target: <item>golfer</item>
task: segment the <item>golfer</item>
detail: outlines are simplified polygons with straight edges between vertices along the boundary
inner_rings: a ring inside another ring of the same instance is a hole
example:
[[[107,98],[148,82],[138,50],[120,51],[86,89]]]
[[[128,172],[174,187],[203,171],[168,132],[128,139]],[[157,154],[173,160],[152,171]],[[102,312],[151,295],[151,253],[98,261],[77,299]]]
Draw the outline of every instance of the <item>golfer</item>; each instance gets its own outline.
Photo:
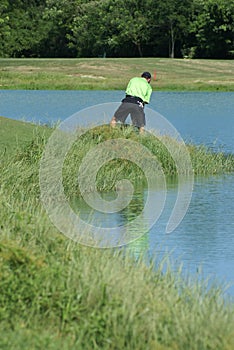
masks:
[[[135,77],[130,80],[127,86],[126,91],[126,96],[121,102],[121,104],[114,114],[113,118],[111,120],[110,125],[114,127],[118,121],[124,124],[129,114],[130,114],[133,126],[137,127],[140,133],[144,131],[145,124],[146,124],[145,120],[144,105],[149,103],[152,91],[152,87],[150,85],[151,79],[151,75],[149,72],[145,72],[139,77]]]

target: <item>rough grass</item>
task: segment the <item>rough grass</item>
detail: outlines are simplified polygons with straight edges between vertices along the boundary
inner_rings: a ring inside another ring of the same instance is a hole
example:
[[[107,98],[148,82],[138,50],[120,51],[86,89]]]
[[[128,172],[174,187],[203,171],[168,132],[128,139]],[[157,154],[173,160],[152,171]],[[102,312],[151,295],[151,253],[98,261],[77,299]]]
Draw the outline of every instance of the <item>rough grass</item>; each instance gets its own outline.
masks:
[[[223,302],[220,288],[214,287],[207,292],[201,282],[184,282],[179,272],[173,273],[168,269],[166,273],[162,274],[162,264],[158,264],[156,271],[153,263],[147,266],[141,259],[136,265],[132,259],[121,254],[103,250],[90,250],[55,238],[50,251],[46,250],[52,240],[45,237],[34,247],[22,247],[14,240],[5,240],[0,243],[1,266],[0,303],[0,315],[2,332],[0,342],[1,349],[35,349],[45,347],[51,349],[164,349],[200,349],[233,349],[233,305]],[[40,251],[44,242],[44,253]],[[18,232],[22,237],[24,232]]]
[[[151,154],[145,158],[145,163],[150,172],[152,162],[155,156],[162,168],[163,173],[168,177],[173,176],[177,176],[179,170],[181,174],[185,174],[191,169],[187,168],[187,163],[183,164],[184,147],[188,150],[188,154],[191,158],[191,164],[194,175],[210,175],[227,173],[234,171],[234,155],[227,155],[221,152],[217,153],[202,145],[198,146],[189,144],[185,146],[181,149],[180,143],[166,136],[156,136],[151,133],[145,133],[142,137],[133,127],[121,128],[117,127],[113,129],[108,124],[94,129],[85,133],[74,142],[64,161],[63,170],[63,180],[65,193],[70,197],[80,194],[77,177],[79,167],[84,157],[88,152],[104,142],[113,139],[118,140],[125,139],[134,142],[138,145],[146,147]],[[1,118],[2,130],[6,130],[2,134],[2,145],[0,151],[3,155],[3,159],[10,158],[9,165],[2,170],[2,174],[8,173],[8,183],[12,185],[19,193],[21,186],[33,190],[39,198],[40,193],[39,182],[39,163],[46,145],[48,138],[52,134],[53,129],[46,127],[33,126],[32,124],[15,121],[10,121],[5,118]],[[114,159],[103,166],[98,173],[96,181],[97,189],[101,191],[107,191],[115,189],[117,181],[124,179],[130,180],[134,186],[143,185],[147,185],[144,172],[135,164],[127,159],[128,152],[131,159],[132,148],[126,151],[126,159]],[[169,143],[171,148],[175,149],[180,159],[180,169],[177,168],[172,156],[167,149],[165,145]],[[4,147],[4,142],[9,143],[8,136],[11,127],[11,132],[15,131],[15,135],[11,139],[12,144],[11,148]],[[14,140],[21,139],[20,143],[17,141],[17,148],[14,147]],[[16,186],[15,180],[17,176],[17,183],[21,185]],[[140,152],[137,147],[135,152]]]
[[[0,59],[0,89],[26,89],[93,90],[124,90],[129,79],[134,75],[138,76],[145,70],[152,72],[152,84],[153,90],[182,91],[234,91],[234,81],[233,76],[234,64],[233,60],[176,59],[160,58],[91,58],[81,58],[77,59]]]
[[[29,143],[36,137],[36,134],[44,135],[48,137],[51,133],[52,129],[43,126],[39,126],[28,122],[18,121],[0,116],[0,151],[1,159],[3,155],[7,156],[11,156],[17,149],[20,149]]]
[[[188,154],[191,158],[191,165],[195,175],[208,175],[221,174],[234,171],[234,156],[225,154],[220,152],[216,153],[204,146],[189,145],[182,147],[179,142],[166,136],[156,136],[150,133],[144,135],[140,135],[131,127],[122,129],[117,127],[114,130],[107,125],[92,130],[85,134],[74,143],[72,148],[68,154],[64,164],[64,185],[66,193],[72,195],[79,194],[79,188],[77,184],[77,175],[79,166],[84,156],[93,148],[99,144],[111,139],[117,139],[122,138],[136,142],[141,145],[146,147],[150,152],[151,156],[147,157],[144,162],[146,167],[150,170],[153,160],[156,157],[162,167],[163,173],[167,176],[177,176],[178,172],[185,174],[190,171],[184,159],[184,147],[187,148]],[[137,147],[135,151],[131,148],[130,150],[126,150],[126,160],[114,159],[101,168],[97,175],[96,183],[99,190],[113,190],[117,182],[122,179],[128,179],[136,186],[140,184],[144,184],[146,180],[143,171],[135,164],[127,160],[128,152],[142,152]],[[168,144],[178,153],[177,155],[180,159],[180,169],[177,168],[172,156],[166,148]],[[139,154],[139,158],[143,155]]]
[[[3,155],[0,165],[1,182],[0,193],[0,325],[1,332],[0,348],[4,350],[53,349],[77,349],[130,350],[134,349],[181,350],[231,350],[234,346],[234,304],[223,298],[220,286],[211,286],[208,290],[206,281],[185,279],[180,270],[171,269],[166,256],[163,261],[156,260],[146,263],[141,255],[136,261],[132,255],[138,243],[131,244],[128,251],[116,251],[90,248],[78,245],[67,239],[51,224],[39,200],[38,164],[48,136],[43,128],[38,128],[27,135],[26,129],[24,142]],[[107,126],[85,135],[76,146],[82,149],[86,143],[90,146],[108,137],[120,135],[137,140],[141,137],[129,129],[111,129]],[[140,139],[153,149],[159,147],[159,141],[145,137]],[[27,124],[17,122],[17,132],[22,133]],[[1,150],[5,148],[3,139]],[[5,140],[9,133],[6,129]],[[75,149],[69,156],[75,155]],[[165,149],[160,152],[165,156]],[[206,161],[210,159],[206,154]]]

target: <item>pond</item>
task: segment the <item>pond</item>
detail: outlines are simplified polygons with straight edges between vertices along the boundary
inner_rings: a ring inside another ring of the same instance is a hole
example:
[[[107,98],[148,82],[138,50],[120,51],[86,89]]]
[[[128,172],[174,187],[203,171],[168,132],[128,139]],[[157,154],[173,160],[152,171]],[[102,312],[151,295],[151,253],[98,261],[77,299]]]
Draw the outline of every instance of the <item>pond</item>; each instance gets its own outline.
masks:
[[[203,275],[224,284],[228,283],[233,284],[224,293],[234,297],[234,203],[234,174],[195,178],[191,202],[187,212],[179,226],[170,234],[165,234],[165,229],[178,192],[176,186],[172,181],[167,189],[167,195],[165,207],[160,217],[148,233],[129,245],[129,249],[136,255],[145,250],[149,255],[163,256],[167,251],[173,261],[182,262],[184,271],[194,274],[201,270]],[[221,150],[227,153],[234,153],[234,93],[174,92],[157,92],[153,92],[150,108],[160,113],[177,129],[184,141],[207,145],[215,150]],[[110,102],[119,102],[123,96],[123,91],[7,91],[0,91],[0,115],[11,118],[50,124],[63,120],[80,110],[98,104]],[[135,194],[130,207],[120,213],[114,213],[111,217],[106,214],[102,214],[101,219],[103,226],[108,226],[111,222],[120,225],[124,222],[130,220],[132,216],[145,200],[145,193],[143,189]],[[84,219],[90,217],[90,208],[84,203],[79,203],[79,209]],[[154,121],[147,117],[147,107],[146,109],[147,127],[154,128]],[[100,213],[91,211],[93,218],[100,221]]]
[[[177,194],[177,185],[171,181],[167,190],[167,197],[165,207],[160,217],[148,233],[141,236],[141,232],[145,225],[144,217],[140,226],[139,224],[134,228],[139,234],[139,238],[127,245],[127,249],[136,257],[143,253],[153,257],[157,257],[159,261],[167,255],[172,267],[175,263],[177,268],[182,264],[185,273],[197,274],[199,271],[200,277],[209,278],[211,282],[215,280],[225,286],[229,283],[234,283],[234,277],[233,273],[234,265],[234,225],[233,214],[234,206],[233,202],[234,186],[234,174],[230,175],[201,177],[195,179],[192,198],[188,211],[179,226],[171,233],[166,233],[166,228]],[[128,207],[116,213],[112,214],[101,213],[92,209],[82,200],[73,204],[73,209],[79,213],[81,219],[94,225],[102,227],[111,227],[115,226],[123,227],[134,219],[140,208],[144,207],[148,190],[138,189]],[[226,292],[234,297],[234,287],[230,285]],[[110,193],[106,194],[107,200],[114,199],[114,193]],[[154,192],[156,198],[157,191]]]
[[[185,141],[190,141],[201,144],[201,143],[217,149],[222,148],[227,152],[234,153],[234,111],[234,92],[229,92],[218,93],[202,92],[153,92],[151,102],[149,107],[158,112],[170,121],[179,132]],[[119,102],[123,97],[123,91],[42,91],[0,90],[0,115],[15,119],[21,119],[43,123],[55,123],[59,120],[64,120],[78,111],[91,106],[103,103],[112,102]],[[147,120],[148,126],[150,126],[151,120]]]

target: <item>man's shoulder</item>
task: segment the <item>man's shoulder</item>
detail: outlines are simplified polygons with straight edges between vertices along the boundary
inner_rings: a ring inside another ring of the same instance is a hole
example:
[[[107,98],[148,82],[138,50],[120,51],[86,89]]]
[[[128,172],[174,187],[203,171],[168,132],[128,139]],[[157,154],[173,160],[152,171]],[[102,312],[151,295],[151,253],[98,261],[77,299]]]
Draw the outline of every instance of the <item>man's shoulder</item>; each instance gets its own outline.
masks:
[[[140,84],[145,84],[145,82],[147,82],[145,78],[139,77],[135,77],[131,78],[130,82],[132,82]]]
[[[134,77],[129,80],[131,81],[136,81],[134,82],[141,81],[142,78],[140,77]]]

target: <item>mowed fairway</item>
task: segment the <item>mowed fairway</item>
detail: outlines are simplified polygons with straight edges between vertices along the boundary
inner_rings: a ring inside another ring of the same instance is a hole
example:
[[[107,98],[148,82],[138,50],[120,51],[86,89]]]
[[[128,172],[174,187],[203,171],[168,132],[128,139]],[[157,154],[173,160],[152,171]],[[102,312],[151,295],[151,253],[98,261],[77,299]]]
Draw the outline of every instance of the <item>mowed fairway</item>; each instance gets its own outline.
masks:
[[[150,71],[152,75],[152,86],[154,90],[171,91],[234,91],[234,60],[177,59],[161,58],[81,58],[77,59],[0,59],[0,89],[30,89],[93,90],[124,90],[128,81],[133,76],[138,76],[144,71]]]

